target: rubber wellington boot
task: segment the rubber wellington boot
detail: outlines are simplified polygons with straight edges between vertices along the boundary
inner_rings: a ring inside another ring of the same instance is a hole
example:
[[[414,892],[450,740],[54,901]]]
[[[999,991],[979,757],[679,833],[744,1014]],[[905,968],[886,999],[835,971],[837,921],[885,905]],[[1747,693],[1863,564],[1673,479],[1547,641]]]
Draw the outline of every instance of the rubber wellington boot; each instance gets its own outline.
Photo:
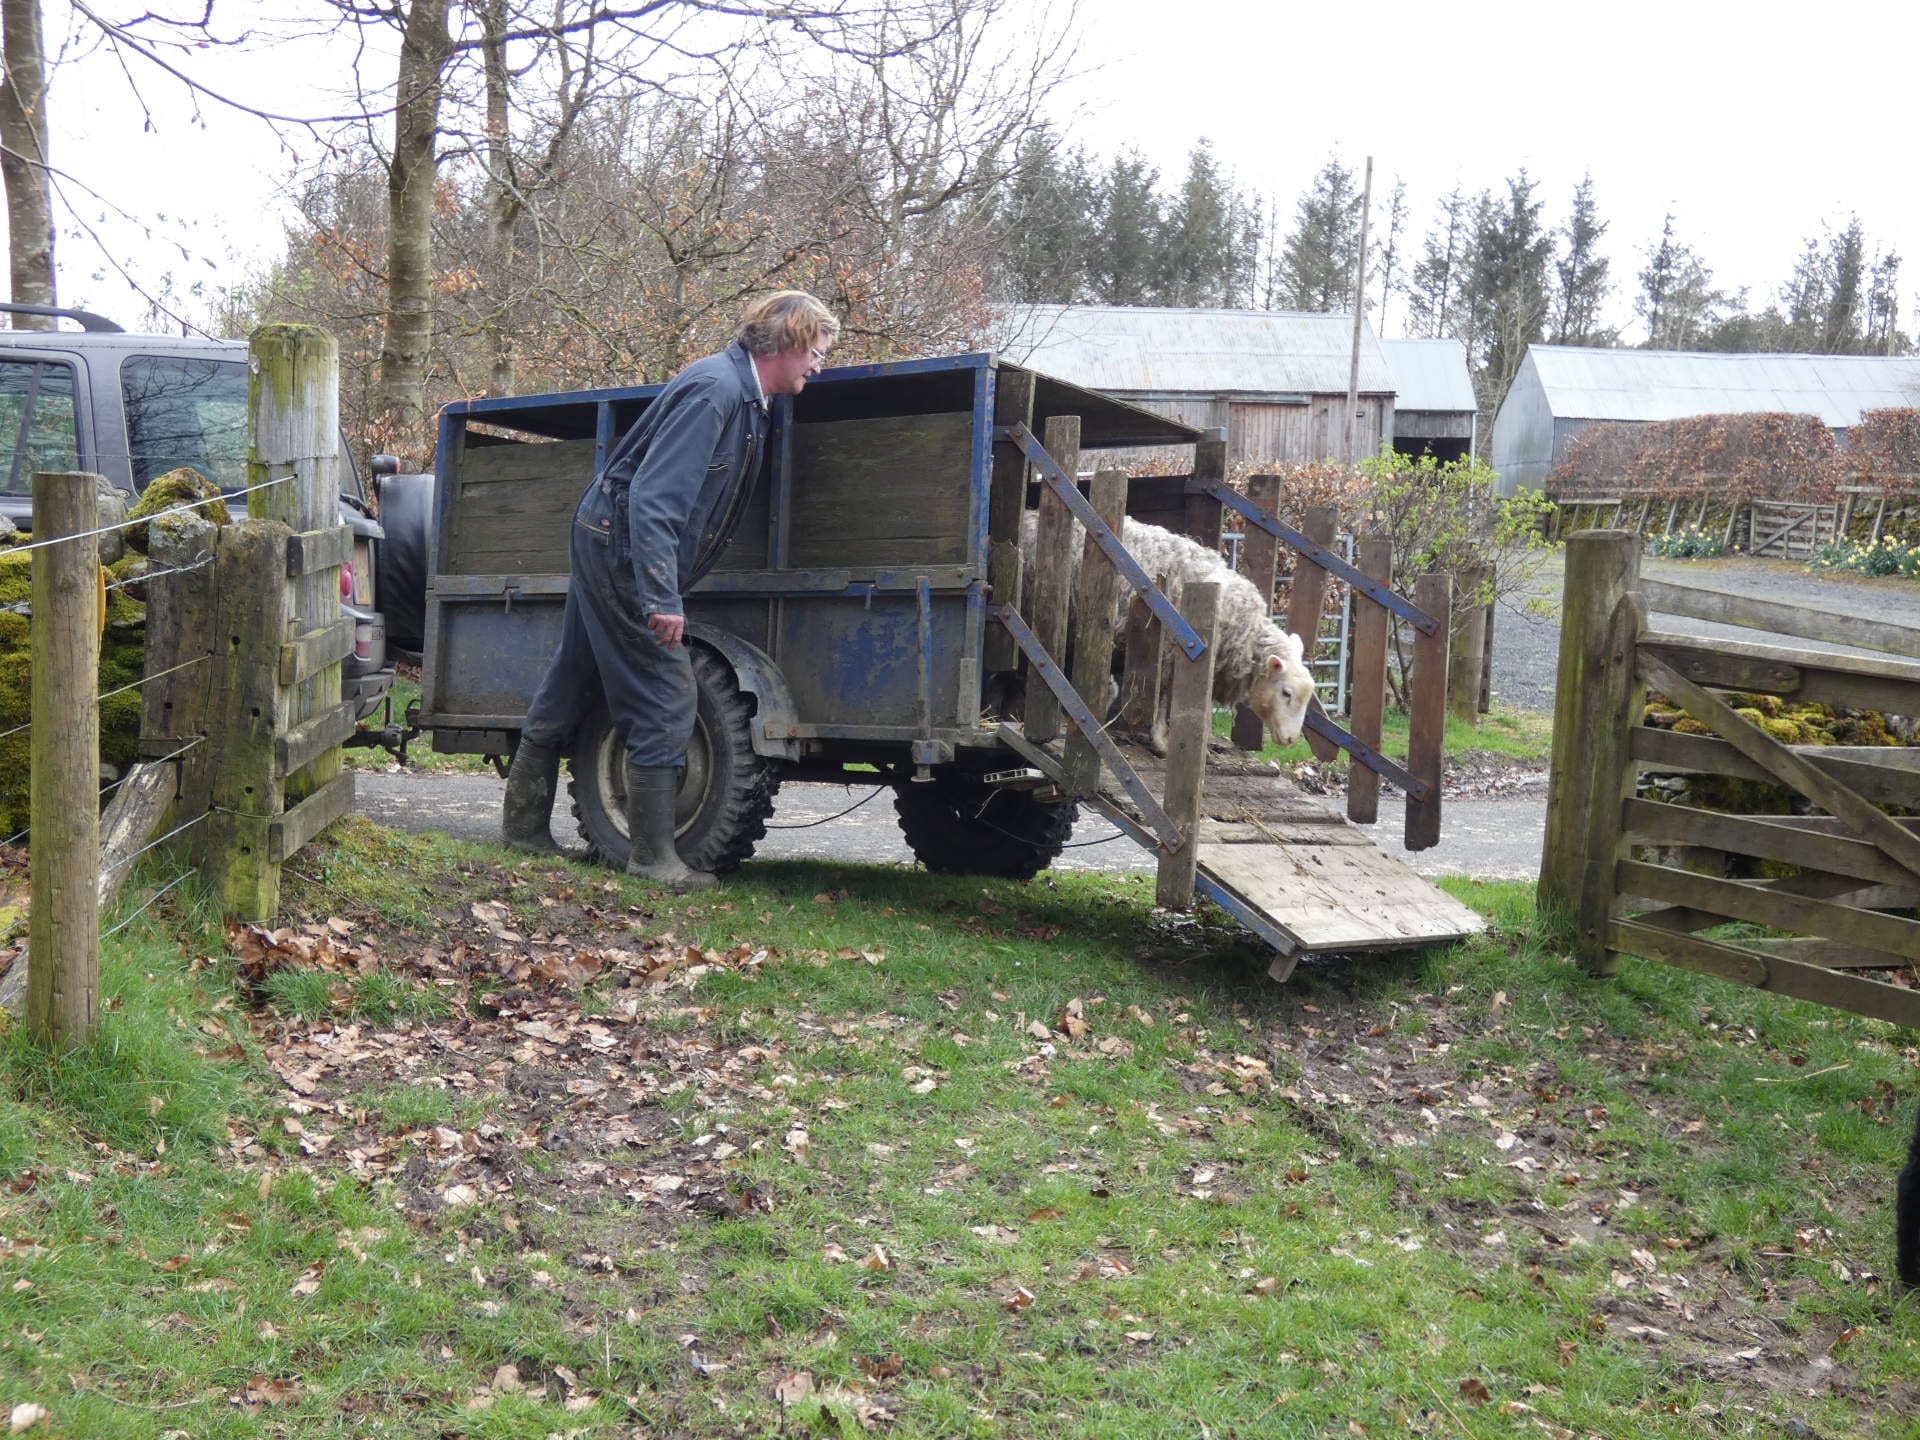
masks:
[[[558,747],[522,740],[516,748],[509,771],[503,805],[502,839],[509,847],[527,852],[560,856],[569,854],[553,838],[550,827],[561,755]]]
[[[675,844],[676,806],[679,778],[675,767],[643,767],[626,765],[627,809],[631,847],[626,873],[681,894],[707,889],[717,884],[716,875],[692,869],[680,858]]]

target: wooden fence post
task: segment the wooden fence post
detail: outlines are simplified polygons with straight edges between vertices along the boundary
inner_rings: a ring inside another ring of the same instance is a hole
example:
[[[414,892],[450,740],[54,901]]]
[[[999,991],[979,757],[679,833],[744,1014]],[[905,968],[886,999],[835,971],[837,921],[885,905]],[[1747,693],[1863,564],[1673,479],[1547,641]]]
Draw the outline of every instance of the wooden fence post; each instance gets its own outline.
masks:
[[[1178,850],[1160,852],[1155,902],[1163,908],[1185,910],[1191,905],[1196,870],[1206,757],[1211,731],[1213,674],[1220,586],[1216,581],[1187,586],[1182,597],[1182,613],[1206,646],[1199,659],[1189,659],[1182,650],[1175,651],[1168,729],[1164,809],[1186,839]]]
[[[1266,612],[1271,614],[1279,545],[1277,537],[1250,523],[1245,529],[1241,550],[1241,567],[1259,592]],[[1242,750],[1258,751],[1265,742],[1264,723],[1245,702],[1236,707],[1231,732],[1233,743]],[[1256,475],[1249,478],[1247,491],[1249,502],[1266,513],[1277,514],[1281,488],[1281,477],[1274,475]]]
[[[1295,554],[1285,629],[1300,636],[1303,643],[1303,661],[1311,667],[1318,645],[1328,572],[1302,554]],[[1317,505],[1306,509],[1300,529],[1308,539],[1321,546],[1330,548],[1336,535],[1337,511],[1333,506]],[[1323,763],[1331,761],[1339,752],[1334,743],[1308,731],[1307,738],[1312,753]],[[1312,709],[1324,711],[1316,695],[1309,703]]]
[[[1140,735],[1152,733],[1160,713],[1163,659],[1164,627],[1142,596],[1136,594],[1129,603],[1122,670],[1121,724]],[[1178,608],[1182,598],[1177,582],[1166,572],[1149,577],[1171,604]]]
[[[1616,874],[1623,834],[1623,810],[1636,785],[1636,769],[1630,757],[1631,737],[1644,707],[1645,687],[1638,675],[1637,648],[1646,613],[1637,593],[1623,594],[1608,619],[1608,631],[1587,721],[1591,735],[1591,778],[1584,861],[1578,876],[1575,953],[1585,972],[1601,977],[1614,974],[1619,960],[1609,945],[1608,929],[1616,896]]]
[[[1454,716],[1468,724],[1478,724],[1483,665],[1486,657],[1485,631],[1490,605],[1480,600],[1481,592],[1492,584],[1493,572],[1491,566],[1475,565],[1456,572],[1456,590],[1461,599],[1456,622],[1458,641],[1450,647],[1448,689],[1450,710]]]
[[[86,473],[37,473],[32,476],[34,540],[42,545],[31,557],[31,731],[30,818],[32,841],[26,1018],[31,1037],[49,1047],[82,1044],[92,1036],[98,1009],[99,753],[98,674],[102,595],[97,543],[89,534],[96,526],[98,476]]]
[[[1405,847],[1410,850],[1428,849],[1439,843],[1441,828],[1441,785],[1443,777],[1447,679],[1451,629],[1450,613],[1453,577],[1445,572],[1420,576],[1415,584],[1414,603],[1438,621],[1433,636],[1416,632],[1409,684],[1409,742],[1407,771],[1427,783],[1430,792],[1424,801],[1409,797],[1405,809]]]
[[[1120,594],[1121,574],[1090,533],[1086,534],[1075,604],[1071,676],[1073,687],[1092,710],[1096,724],[1105,724],[1114,645],[1114,616]],[[1118,533],[1124,516],[1128,478],[1124,470],[1104,469],[1094,475],[1089,498],[1095,513]],[[1075,735],[1066,747],[1065,776],[1071,794],[1091,793],[1099,780],[1100,757],[1089,740]]]
[[[1388,646],[1394,617],[1385,607],[1356,595],[1350,668],[1349,726],[1355,738],[1379,750],[1385,701]],[[1369,767],[1355,762],[1348,770],[1348,818],[1355,823],[1372,824],[1378,820],[1379,775]],[[1358,569],[1383,585],[1391,586],[1392,545],[1389,532],[1373,530],[1362,538],[1358,551]]]
[[[995,604],[1007,604],[1024,614],[1021,558],[1018,544],[1030,470],[1026,457],[1011,441],[996,441],[992,448],[988,533],[989,580]],[[995,426],[1018,423],[1031,426],[1035,378],[1032,372],[1003,370],[996,373],[993,418]],[[1000,625],[989,625],[984,638],[983,667],[988,674],[1016,669],[1020,651],[1010,632]]]
[[[1536,902],[1542,912],[1572,913],[1577,900],[1578,884],[1584,868],[1595,737],[1589,709],[1596,698],[1607,658],[1610,620],[1622,596],[1638,584],[1641,542],[1628,532],[1588,530],[1570,535],[1565,552],[1562,623],[1545,828]]]
[[[1220,549],[1223,509],[1222,501],[1212,496],[1196,493],[1191,488],[1185,497],[1185,530],[1187,535],[1214,553]],[[1192,484],[1194,488],[1224,482],[1227,474],[1227,442],[1222,431],[1215,431],[1215,437],[1196,442]]]
[[[1029,624],[1043,649],[1056,664],[1065,664],[1068,638],[1073,517],[1049,484],[1041,488],[1034,572],[1025,590],[1032,607]],[[1051,690],[1035,675],[1030,675],[1026,688],[1023,727],[1026,738],[1038,744],[1050,741],[1060,733],[1060,707]],[[1080,417],[1059,415],[1046,421],[1043,447],[1070,479],[1077,472],[1080,444]]]

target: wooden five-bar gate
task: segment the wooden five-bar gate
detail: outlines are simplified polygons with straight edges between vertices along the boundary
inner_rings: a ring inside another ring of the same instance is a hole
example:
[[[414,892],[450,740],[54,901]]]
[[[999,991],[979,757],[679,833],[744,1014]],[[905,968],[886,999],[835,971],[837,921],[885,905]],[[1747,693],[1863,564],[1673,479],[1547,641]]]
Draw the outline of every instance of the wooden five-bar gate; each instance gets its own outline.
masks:
[[[1590,531],[1568,542],[1564,619],[1540,902],[1574,913],[1579,961],[1593,974],[1611,974],[1623,953],[1911,1026],[1920,1025],[1920,991],[1910,987],[1920,955],[1920,821],[1888,812],[1920,808],[1920,747],[1787,744],[1750,719],[1777,701],[1920,717],[1920,630],[1640,578],[1637,535]],[[1752,783],[1746,794],[1771,798],[1765,813],[1727,813],[1687,799],[1691,791],[1645,784],[1654,776],[1721,777]],[[1873,654],[1677,634],[1649,623],[1663,613]],[[1662,695],[1710,733],[1688,733],[1644,724],[1647,693]]]

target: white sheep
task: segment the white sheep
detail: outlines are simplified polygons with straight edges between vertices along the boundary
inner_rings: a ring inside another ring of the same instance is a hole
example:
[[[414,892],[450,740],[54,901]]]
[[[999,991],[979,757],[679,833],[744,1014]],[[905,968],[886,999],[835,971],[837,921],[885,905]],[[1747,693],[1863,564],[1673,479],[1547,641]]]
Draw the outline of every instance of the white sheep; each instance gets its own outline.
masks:
[[[1278,745],[1288,745],[1298,738],[1314,688],[1313,676],[1304,662],[1302,639],[1274,623],[1255,583],[1230,568],[1220,553],[1189,538],[1130,518],[1125,519],[1121,537],[1124,547],[1149,577],[1167,576],[1166,590],[1176,605],[1187,584],[1213,582],[1220,585],[1213,677],[1213,698],[1217,704],[1232,707],[1244,701],[1259,715]],[[1025,575],[1034,574],[1038,513],[1029,510],[1023,515],[1020,541]],[[1117,644],[1123,637],[1131,587],[1121,585],[1113,628]],[[1075,585],[1084,550],[1085,531],[1076,521],[1072,526],[1071,558]],[[1173,646],[1164,646],[1162,695],[1167,695],[1173,663]],[[1153,748],[1165,751],[1165,708],[1154,725]]]

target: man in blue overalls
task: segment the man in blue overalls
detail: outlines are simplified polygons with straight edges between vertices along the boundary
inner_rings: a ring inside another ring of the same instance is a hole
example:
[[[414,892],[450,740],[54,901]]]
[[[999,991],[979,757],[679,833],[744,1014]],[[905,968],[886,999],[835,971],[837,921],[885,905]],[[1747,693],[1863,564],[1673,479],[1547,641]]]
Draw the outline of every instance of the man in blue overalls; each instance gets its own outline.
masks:
[[[674,377],[619,443],[576,509],[570,544],[571,575],[559,646],[531,703],[507,779],[502,836],[509,846],[538,853],[562,853],[550,831],[559,762],[595,699],[603,695],[616,729],[626,736],[627,815],[632,847],[626,871],[681,893],[710,887],[716,877],[686,866],[674,845],[678,778],[695,725],[696,691],[685,634],[684,594],[717,559],[743,514],[766,443],[769,396],[798,394],[822,364],[840,325],[821,302],[804,292],[786,290],[750,303],[727,350],[692,363]]]

